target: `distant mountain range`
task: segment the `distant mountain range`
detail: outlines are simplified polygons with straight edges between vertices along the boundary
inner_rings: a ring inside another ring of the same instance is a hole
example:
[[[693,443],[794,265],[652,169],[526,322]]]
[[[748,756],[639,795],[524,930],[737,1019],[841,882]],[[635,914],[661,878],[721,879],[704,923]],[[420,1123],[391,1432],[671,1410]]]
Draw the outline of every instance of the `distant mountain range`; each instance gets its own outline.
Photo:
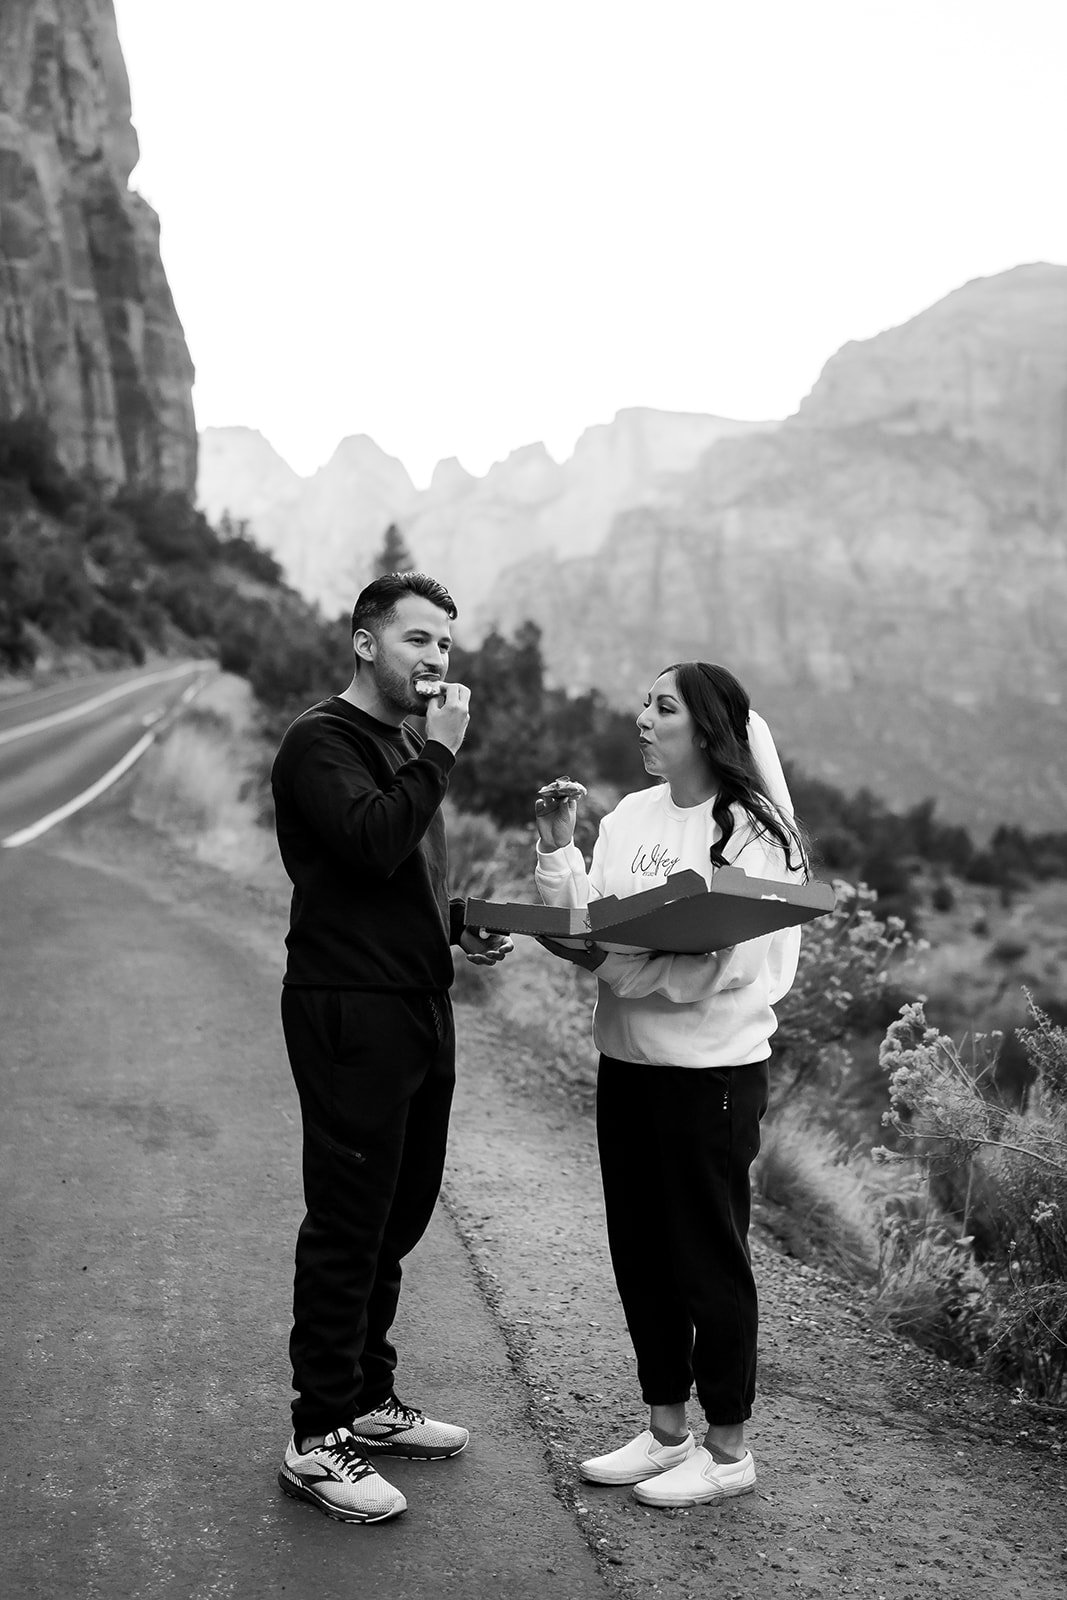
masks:
[[[479,480],[444,462],[427,491],[417,493],[402,467],[365,438],[347,439],[321,473],[302,481],[249,430],[208,430],[201,438],[200,497],[208,514],[246,516],[298,586],[335,614],[347,608],[390,521],[399,522],[415,559],[454,588],[466,640],[531,618],[541,624],[551,678],[578,687],[596,684],[616,703],[636,704],[654,673],[668,661],[695,656],[731,665],[778,729],[782,749],[810,772],[902,805],[935,794],[944,813],[978,828],[1003,820],[1067,829],[1067,268],[1037,263],[968,284],[902,326],[838,351],[794,416],[781,423],[753,423],[635,409],[585,433],[568,462],[555,463],[540,444],[516,451]]]
[[[772,423],[745,423],[701,415],[634,409],[621,411],[611,423],[586,429],[569,460],[557,464],[540,442],[517,449],[478,479],[453,458],[438,463],[428,489],[418,492],[402,464],[364,435],[345,438],[327,463],[311,477],[299,478],[260,433],[247,428],[210,428],[201,433],[198,495],[208,517],[217,520],[224,512],[249,521],[253,535],[279,559],[290,582],[331,614],[350,608],[352,598],[366,580],[388,524],[398,523],[418,564],[446,581],[462,611],[464,636],[469,640],[484,631],[484,615],[497,577],[510,565],[540,551],[555,557],[586,554],[598,548],[621,509],[654,502],[672,476],[689,471],[715,441],[776,426]]]

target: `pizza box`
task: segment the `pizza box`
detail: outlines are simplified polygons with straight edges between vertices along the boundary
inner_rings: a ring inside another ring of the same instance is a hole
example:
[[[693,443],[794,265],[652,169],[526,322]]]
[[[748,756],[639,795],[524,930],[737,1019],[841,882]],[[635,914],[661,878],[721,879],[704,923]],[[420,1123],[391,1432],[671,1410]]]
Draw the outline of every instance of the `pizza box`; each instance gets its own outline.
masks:
[[[467,900],[466,925],[498,931],[527,934],[583,944],[591,939],[602,948],[621,951],[651,950],[669,953],[707,953],[809,921],[833,911],[837,900],[832,886],[821,882],[796,883],[750,877],[741,867],[716,868],[709,888],[700,874],[688,868],[655,888],[624,897],[606,897],[579,908]]]

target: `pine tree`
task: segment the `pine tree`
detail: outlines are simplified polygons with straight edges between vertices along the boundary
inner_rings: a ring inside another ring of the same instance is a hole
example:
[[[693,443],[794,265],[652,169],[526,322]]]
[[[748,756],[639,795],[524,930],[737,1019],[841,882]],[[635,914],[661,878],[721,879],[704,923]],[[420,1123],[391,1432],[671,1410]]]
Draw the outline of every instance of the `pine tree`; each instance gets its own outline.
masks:
[[[382,546],[373,563],[373,572],[375,577],[394,572],[407,572],[415,569],[415,562],[407,546],[402,533],[395,523],[391,523],[386,529]]]

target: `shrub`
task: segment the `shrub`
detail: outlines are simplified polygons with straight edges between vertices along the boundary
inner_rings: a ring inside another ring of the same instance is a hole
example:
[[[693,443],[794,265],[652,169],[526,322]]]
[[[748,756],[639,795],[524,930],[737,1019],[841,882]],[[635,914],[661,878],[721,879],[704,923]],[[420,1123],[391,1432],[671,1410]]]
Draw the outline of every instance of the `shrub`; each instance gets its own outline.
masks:
[[[245,534],[239,533],[222,538],[219,549],[221,559],[232,568],[257,581],[272,587],[280,585],[282,578],[282,568],[275,558]]]
[[[501,832],[488,817],[458,811],[446,802],[445,814],[448,846],[449,880],[450,893],[455,897],[489,899],[494,898],[499,869],[498,857],[502,838]]]
[[[886,1326],[917,1345],[961,1367],[975,1367],[986,1360],[995,1336],[996,1316],[994,1298],[989,1280],[976,1263],[969,1240],[957,1237],[948,1219],[929,1213],[917,1222],[902,1215],[890,1216],[884,1224],[877,1299],[878,1308]]]
[[[1022,959],[1028,953],[1029,947],[1027,943],[1010,937],[1005,937],[996,941],[986,957],[987,961],[993,961],[1006,965],[1011,965]]]
[[[164,565],[181,563],[202,569],[219,558],[221,546],[218,537],[205,518],[181,492],[173,491],[130,489],[119,492],[114,501],[115,509],[128,517],[145,549],[154,560]]]
[[[0,423],[0,480],[22,486],[42,509],[56,516],[62,516],[83,497],[85,489],[66,472],[59,458],[54,437],[48,424],[40,417],[24,416]]]
[[[941,880],[934,887],[931,897],[931,903],[934,910],[940,913],[949,913],[955,908],[956,896],[951,886],[947,881]]]
[[[1005,1105],[994,1092],[999,1036],[974,1036],[969,1053],[927,1024],[922,1004],[906,1004],[882,1041],[881,1061],[889,1076],[890,1106],[884,1117],[903,1147],[923,1163],[931,1215],[897,1232],[881,1286],[886,1318],[900,1324],[903,1287],[909,1287],[910,1317],[922,1323],[925,1338],[943,1339],[946,1320],[958,1331],[969,1355],[991,1375],[1018,1384],[1037,1398],[1057,1399],[1067,1383],[1067,1034],[1028,998],[1033,1026],[1019,1034],[1033,1075],[1024,1106]],[[901,1151],[881,1150],[875,1155],[900,1159]],[[944,1211],[936,1202],[936,1195],[949,1198]],[[927,1306],[920,1320],[915,1307]],[[943,1180],[954,1172],[955,1185]]]
[[[831,1050],[847,1055],[846,1039],[872,1025],[884,1025],[887,998],[893,991],[896,973],[908,958],[924,947],[897,918],[880,919],[872,910],[876,897],[864,884],[854,885],[835,880],[836,911],[813,921],[804,928],[796,980],[777,1009],[779,1028],[774,1037],[775,1053],[790,1071],[794,1085],[812,1076]]]
[[[145,661],[145,651],[141,640],[132,630],[125,616],[113,606],[102,600],[94,604],[89,616],[86,637],[89,644],[97,648],[112,650],[127,657],[139,665]]]

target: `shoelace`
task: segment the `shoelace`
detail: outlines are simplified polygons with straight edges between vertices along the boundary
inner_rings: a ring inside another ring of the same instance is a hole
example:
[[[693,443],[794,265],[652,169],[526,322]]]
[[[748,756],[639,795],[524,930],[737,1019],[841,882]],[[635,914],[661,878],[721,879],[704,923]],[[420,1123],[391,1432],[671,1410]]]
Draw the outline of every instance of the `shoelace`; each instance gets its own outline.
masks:
[[[351,1435],[331,1445],[320,1447],[324,1453],[336,1464],[349,1482],[358,1482],[362,1477],[372,1474],[376,1470],[364,1456],[360,1441]]]
[[[425,1420],[425,1416],[421,1411],[401,1403],[394,1395],[381,1408],[406,1426],[410,1427],[422,1424]]]

